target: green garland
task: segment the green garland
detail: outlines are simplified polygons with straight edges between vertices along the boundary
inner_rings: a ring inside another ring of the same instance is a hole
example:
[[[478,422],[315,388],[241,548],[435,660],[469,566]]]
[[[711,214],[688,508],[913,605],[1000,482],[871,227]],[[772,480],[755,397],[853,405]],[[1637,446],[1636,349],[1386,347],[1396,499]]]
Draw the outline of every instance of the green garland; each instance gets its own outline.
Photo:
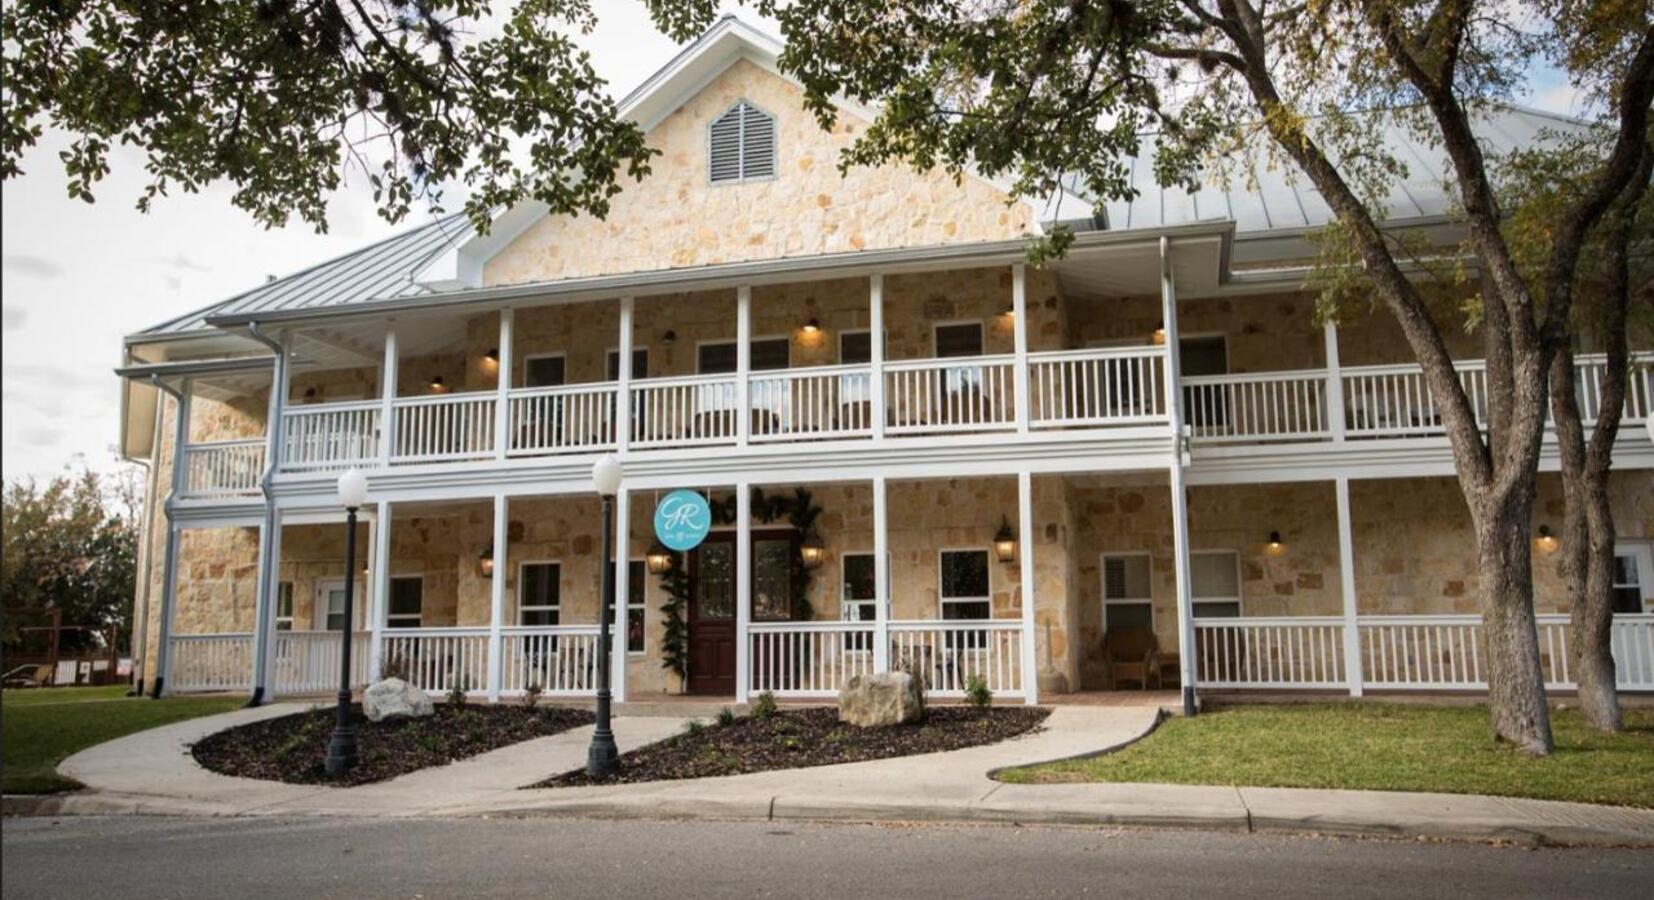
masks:
[[[674,672],[682,679],[687,679],[687,651],[688,635],[685,615],[691,592],[691,585],[683,554],[669,550],[671,563],[667,570],[660,575],[661,584],[669,598],[659,607],[664,616],[664,626],[661,645],[662,651],[663,667]]]

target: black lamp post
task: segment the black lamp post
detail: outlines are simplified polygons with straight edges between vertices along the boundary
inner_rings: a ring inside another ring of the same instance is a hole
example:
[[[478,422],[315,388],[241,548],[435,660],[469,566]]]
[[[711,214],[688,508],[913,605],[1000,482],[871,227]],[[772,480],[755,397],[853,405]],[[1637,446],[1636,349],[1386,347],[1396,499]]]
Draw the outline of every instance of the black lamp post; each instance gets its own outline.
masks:
[[[596,722],[588,752],[587,775],[595,780],[611,777],[617,767],[618,753],[611,727],[610,657],[612,608],[614,604],[614,569],[612,561],[613,515],[613,499],[619,488],[623,474],[620,462],[613,454],[605,454],[593,465],[593,482],[602,499],[600,639],[597,656]]]
[[[343,619],[341,626],[341,665],[336,724],[329,743],[324,767],[330,777],[344,777],[354,768],[358,760],[356,736],[351,714],[351,666],[353,597],[357,511],[367,500],[367,480],[359,469],[351,468],[338,478],[338,495],[347,512],[347,523]]]

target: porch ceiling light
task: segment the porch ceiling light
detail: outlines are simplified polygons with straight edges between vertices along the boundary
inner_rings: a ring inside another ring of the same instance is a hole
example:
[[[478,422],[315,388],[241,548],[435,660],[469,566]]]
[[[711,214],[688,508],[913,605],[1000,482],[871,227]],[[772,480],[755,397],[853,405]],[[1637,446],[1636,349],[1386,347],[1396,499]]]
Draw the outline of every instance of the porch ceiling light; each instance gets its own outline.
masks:
[[[445,382],[443,376],[437,375],[430,380],[429,387],[431,391],[440,393],[445,390]]]
[[[807,334],[815,334],[820,332],[821,328],[818,318],[811,317],[802,328],[803,332]]]
[[[804,539],[800,546],[800,558],[805,569],[815,569],[822,565],[826,557],[826,550],[823,542],[817,533],[812,530]]]
[[[657,540],[651,546],[645,555],[646,568],[650,574],[662,575],[669,571],[672,565],[672,558],[669,550]]]
[[[1559,546],[1559,541],[1552,532],[1548,525],[1541,525],[1538,529],[1538,535],[1536,542],[1537,547],[1544,553],[1548,554],[1557,550]]]
[[[494,570],[494,546],[491,544],[485,548],[479,558],[479,569],[483,577],[492,577]]]
[[[1002,516],[1002,523],[995,535],[993,540],[995,552],[999,561],[1003,563],[1010,563],[1016,560],[1017,544],[1017,538],[1006,517]]]
[[[490,361],[497,363],[500,357],[500,350],[496,347],[488,349],[486,356]]]

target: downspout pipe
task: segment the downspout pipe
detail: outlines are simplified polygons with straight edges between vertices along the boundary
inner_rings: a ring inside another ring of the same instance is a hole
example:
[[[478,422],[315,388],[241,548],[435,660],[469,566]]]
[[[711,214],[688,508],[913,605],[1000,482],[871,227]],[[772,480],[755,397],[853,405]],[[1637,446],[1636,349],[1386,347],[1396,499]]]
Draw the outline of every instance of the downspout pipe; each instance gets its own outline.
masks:
[[[188,427],[188,407],[184,392],[167,384],[159,374],[151,375],[151,384],[157,389],[173,397],[175,402],[175,435],[172,462],[172,486],[162,506],[167,523],[167,538],[165,547],[163,599],[152,697],[158,699],[163,695],[170,651],[170,621],[172,612],[168,597],[175,593],[178,549],[178,531],[174,524],[176,495],[183,463],[183,450]]]
[[[143,694],[142,667],[147,647],[148,620],[152,590],[154,505],[158,497],[158,460],[154,458],[158,454],[163,432],[161,418],[157,415],[153,426],[152,459],[131,458],[127,460],[146,469],[146,489],[144,507],[144,519],[140,533],[142,560],[138,575],[140,579],[130,635],[130,649],[132,658],[131,687],[127,695],[132,698]]]
[[[256,322],[249,322],[247,328],[251,337],[271,350],[274,355],[271,390],[266,427],[267,437],[266,462],[259,483],[264,502],[263,523],[260,534],[259,565],[255,607],[255,634],[253,686],[246,706],[261,706],[272,693],[265,681],[269,670],[270,636],[277,584],[276,573],[271,563],[278,524],[276,513],[273,482],[280,454],[288,359],[282,342],[265,333]]]

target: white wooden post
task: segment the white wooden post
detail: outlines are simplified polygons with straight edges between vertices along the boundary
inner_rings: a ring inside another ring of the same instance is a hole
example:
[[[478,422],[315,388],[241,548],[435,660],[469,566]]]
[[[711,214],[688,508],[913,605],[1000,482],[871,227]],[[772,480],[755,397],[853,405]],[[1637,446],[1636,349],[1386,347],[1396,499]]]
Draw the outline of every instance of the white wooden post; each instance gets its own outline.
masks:
[[[378,681],[382,676],[384,665],[384,635],[388,614],[389,600],[392,535],[392,502],[382,500],[378,503],[374,522],[372,560],[370,572],[373,616],[370,622],[369,681]]]
[[[747,446],[750,436],[751,412],[749,393],[751,325],[751,287],[743,286],[737,290],[737,443],[741,446]]]
[[[620,299],[617,380],[615,391],[615,412],[614,431],[617,454],[624,456],[627,452],[631,430],[632,403],[630,394],[633,347],[634,297],[624,297]],[[623,694],[618,688],[614,695],[618,700]]]
[[[626,677],[628,666],[629,585],[630,577],[630,491],[623,485],[618,489],[614,502],[615,524],[616,533],[614,541],[615,589],[615,601],[611,656],[612,665],[611,680],[611,695],[614,702],[626,702]],[[621,372],[629,368],[629,363],[623,362]],[[629,353],[621,358],[629,361]]]
[[[505,592],[510,563],[507,547],[509,518],[507,497],[502,493],[494,496],[493,513],[491,592],[491,613],[489,626],[487,690],[489,702],[499,702],[503,672],[503,652],[502,631],[504,624]]]
[[[279,509],[271,509],[261,525],[260,538],[260,589],[269,590],[268,602],[256,604],[255,649],[264,656],[256,664],[255,696],[264,702],[278,695],[280,687],[277,669],[277,644],[279,637],[275,625],[280,589],[281,536],[282,520]],[[263,585],[264,571],[268,567],[268,588]]]
[[[1019,433],[1025,434],[1029,431],[1030,413],[1030,400],[1028,358],[1028,323],[1026,311],[1026,266],[1019,263],[1012,265],[1012,294],[1015,362],[1013,376],[1016,427]]]
[[[1364,667],[1361,655],[1358,625],[1358,600],[1355,589],[1354,556],[1348,478],[1340,476],[1334,480],[1336,499],[1343,623],[1343,642],[1345,661],[1345,672],[1350,695],[1356,697],[1363,695]]]
[[[1326,365],[1327,412],[1329,419],[1329,429],[1334,441],[1341,442],[1346,439],[1346,417],[1345,400],[1342,382],[1339,344],[1336,324],[1329,320],[1324,325],[1324,334]]]
[[[256,579],[252,703],[261,704],[276,694],[275,674],[276,646],[275,617],[279,591],[278,565],[280,523],[273,492],[273,475],[279,469],[284,441],[284,419],[288,380],[288,360],[284,338],[278,341],[273,361],[271,389],[267,407],[265,464],[259,483],[264,505],[259,537],[259,567]]]
[[[870,371],[869,378],[872,439],[881,442],[885,437],[886,420],[885,376],[883,371],[885,360],[884,322],[883,312],[884,280],[882,274],[875,274],[870,277]]]
[[[1025,468],[1017,474],[1020,543],[1019,562],[1020,567],[1022,632],[1021,637],[1021,676],[1026,704],[1038,703],[1038,694],[1035,637],[1035,616],[1036,594],[1034,583],[1034,543],[1035,529],[1033,512],[1031,472]]]
[[[392,454],[392,446],[394,438],[394,409],[393,402],[397,394],[398,370],[398,344],[394,321],[387,326],[384,347],[384,357],[381,368],[381,402],[379,436],[379,462],[381,467],[388,468]]]
[[[736,484],[737,499],[736,564],[736,621],[737,633],[736,656],[736,703],[744,703],[748,701],[750,678],[750,650],[749,633],[751,590],[751,519],[750,484],[743,481]]]
[[[164,509],[168,522],[168,535],[164,559],[162,604],[157,659],[157,676],[155,695],[160,696],[166,692],[165,686],[170,680],[170,669],[172,658],[171,638],[177,600],[177,578],[179,547],[182,531],[175,518],[174,505],[181,496],[187,483],[186,449],[188,442],[192,384],[191,379],[184,379],[179,390],[175,395],[175,415],[170,493],[165,502]]]
[[[889,623],[890,617],[888,516],[887,497],[887,480],[885,476],[874,476],[872,484],[874,529],[875,603],[874,666],[877,673],[890,672],[890,654]]]
[[[1187,503],[1187,488],[1184,475],[1184,458],[1186,437],[1184,433],[1180,373],[1180,354],[1175,285],[1173,275],[1170,239],[1162,237],[1160,242],[1163,321],[1167,348],[1164,389],[1173,442],[1168,468],[1171,496],[1175,584],[1176,588],[1180,676],[1184,714],[1189,715],[1196,713],[1196,648],[1192,618],[1192,577],[1190,561]]]
[[[512,356],[514,311],[508,307],[499,312],[499,326],[495,423],[495,460],[501,462],[507,459],[510,445],[511,420],[509,398],[512,381]]]

